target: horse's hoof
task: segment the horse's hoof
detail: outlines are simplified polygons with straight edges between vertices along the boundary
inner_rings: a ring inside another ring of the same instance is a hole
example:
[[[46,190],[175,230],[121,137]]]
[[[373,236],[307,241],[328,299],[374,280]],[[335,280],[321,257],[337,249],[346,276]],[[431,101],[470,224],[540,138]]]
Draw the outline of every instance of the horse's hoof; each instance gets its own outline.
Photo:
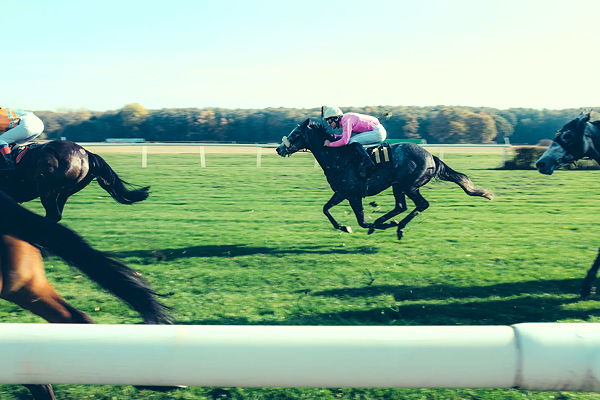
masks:
[[[397,233],[397,239],[400,240],[401,240],[403,236],[403,232],[402,230],[398,230]]]
[[[351,227],[349,226],[342,226],[341,225],[340,230],[347,233],[353,233],[353,231]]]
[[[371,227],[368,231],[367,234],[370,235],[375,232],[375,228]]]
[[[587,287],[583,287],[580,294],[581,299],[585,300],[596,294],[596,287],[590,286],[585,286]]]

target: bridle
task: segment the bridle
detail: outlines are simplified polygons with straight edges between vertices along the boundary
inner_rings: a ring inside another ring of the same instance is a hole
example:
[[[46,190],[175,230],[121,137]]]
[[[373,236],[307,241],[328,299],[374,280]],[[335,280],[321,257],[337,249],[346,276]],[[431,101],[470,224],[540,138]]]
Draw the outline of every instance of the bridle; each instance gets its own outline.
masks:
[[[296,132],[301,126],[301,124],[297,124],[297,126],[287,135],[282,137],[281,141],[285,148],[288,156],[292,153],[290,150],[295,150],[294,152],[299,151],[294,149],[289,139],[289,135],[290,136]]]
[[[561,131],[557,131],[557,135],[554,140],[554,142],[561,146],[565,153],[569,155],[575,159],[580,159],[584,157],[586,153],[584,139],[588,138],[590,143],[588,152],[592,153],[591,157],[600,163],[600,153],[595,149],[594,143],[593,136],[587,132],[584,125],[583,133],[576,133],[572,130],[569,131],[574,135],[581,135],[582,141],[582,147],[578,154],[573,154],[571,150],[568,149],[569,144],[565,142],[562,138]],[[590,122],[585,121],[586,124]]]

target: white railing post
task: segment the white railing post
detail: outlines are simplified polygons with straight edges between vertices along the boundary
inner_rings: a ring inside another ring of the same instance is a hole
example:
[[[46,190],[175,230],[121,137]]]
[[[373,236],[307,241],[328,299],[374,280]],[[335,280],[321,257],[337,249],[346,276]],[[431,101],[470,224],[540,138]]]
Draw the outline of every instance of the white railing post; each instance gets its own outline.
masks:
[[[206,168],[205,149],[205,147],[203,146],[199,146],[200,160],[200,167],[202,168]]]
[[[141,165],[142,168],[146,168],[147,166],[147,146],[142,146],[142,150]]]

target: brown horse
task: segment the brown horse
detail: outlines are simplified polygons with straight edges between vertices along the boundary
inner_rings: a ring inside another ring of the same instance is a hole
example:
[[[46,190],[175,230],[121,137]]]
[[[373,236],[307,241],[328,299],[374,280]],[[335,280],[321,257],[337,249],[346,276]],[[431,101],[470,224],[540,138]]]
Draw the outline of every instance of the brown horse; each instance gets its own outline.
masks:
[[[0,228],[0,297],[16,304],[51,322],[58,323],[94,323],[89,315],[71,305],[58,294],[45,277],[43,263],[38,249],[29,243],[40,245],[61,257],[70,264],[81,270],[96,283],[122,300],[139,313],[146,323],[155,324],[168,324],[172,322],[167,308],[156,299],[157,295],[142,276],[122,263],[91,247],[79,235],[67,228],[31,212],[20,206],[0,191],[0,208],[5,212]],[[36,400],[55,400],[51,384],[30,384],[25,386],[29,389]]]
[[[53,141],[43,144],[34,144],[27,148],[21,155],[18,148],[14,153],[18,154],[15,171],[5,171],[0,174],[0,189],[20,203],[29,201],[39,197],[46,211],[46,217],[57,222],[62,218],[63,209],[68,198],[85,187],[95,178],[101,187],[105,190],[118,202],[124,204],[130,204],[144,200],[148,197],[149,187],[141,187],[134,189],[127,189],[128,183],[120,178],[105,160],[98,155],[88,151],[76,143],[68,141]]]

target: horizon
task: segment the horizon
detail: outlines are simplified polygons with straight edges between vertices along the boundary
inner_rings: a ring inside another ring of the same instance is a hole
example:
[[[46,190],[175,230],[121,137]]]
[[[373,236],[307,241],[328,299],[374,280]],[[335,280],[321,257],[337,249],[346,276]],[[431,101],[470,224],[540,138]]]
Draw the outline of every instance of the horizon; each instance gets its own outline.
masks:
[[[268,108],[314,109],[326,103],[359,107],[396,104],[400,107],[484,107],[500,109],[522,108],[556,110],[593,108],[600,90],[600,80],[595,79],[600,54],[590,51],[592,40],[600,36],[600,25],[594,20],[600,12],[600,3],[594,0],[550,1],[539,0],[494,2],[428,0],[418,3],[377,0],[365,7],[360,2],[332,0],[326,4],[313,0],[301,3],[282,4],[269,0],[258,0],[251,4],[239,1],[201,2],[190,0],[172,0],[166,13],[164,7],[137,0],[79,3],[72,0],[59,0],[52,2],[6,0],[3,5],[9,11],[0,16],[0,22],[7,32],[20,32],[1,67],[3,87],[0,105],[29,110],[84,110],[104,112],[137,102],[148,109],[181,108],[263,109]],[[28,15],[26,27],[13,15]]]
[[[43,112],[65,113],[74,112],[93,112],[104,113],[113,111],[117,111],[128,105],[134,104],[138,104],[150,111],[154,111],[164,109],[217,109],[233,111],[238,110],[257,110],[280,109],[315,110],[319,111],[320,107],[297,107],[275,106],[258,108],[226,107],[209,106],[203,107],[171,107],[149,108],[140,103],[134,102],[110,109],[104,110],[96,110],[84,108],[69,108],[61,107],[55,110],[41,109],[30,111]],[[489,108],[503,111],[507,111],[517,109],[526,109],[542,111],[554,111],[577,110],[584,112],[591,111],[595,111],[600,112],[600,106],[592,107],[584,107],[550,108],[516,107],[504,108],[500,108],[484,106],[456,105],[426,105],[422,106],[410,105],[373,105],[355,106],[349,105],[339,107],[345,112],[346,109],[375,107],[380,108],[392,108],[396,107],[417,108],[469,108],[473,109],[484,108]]]

